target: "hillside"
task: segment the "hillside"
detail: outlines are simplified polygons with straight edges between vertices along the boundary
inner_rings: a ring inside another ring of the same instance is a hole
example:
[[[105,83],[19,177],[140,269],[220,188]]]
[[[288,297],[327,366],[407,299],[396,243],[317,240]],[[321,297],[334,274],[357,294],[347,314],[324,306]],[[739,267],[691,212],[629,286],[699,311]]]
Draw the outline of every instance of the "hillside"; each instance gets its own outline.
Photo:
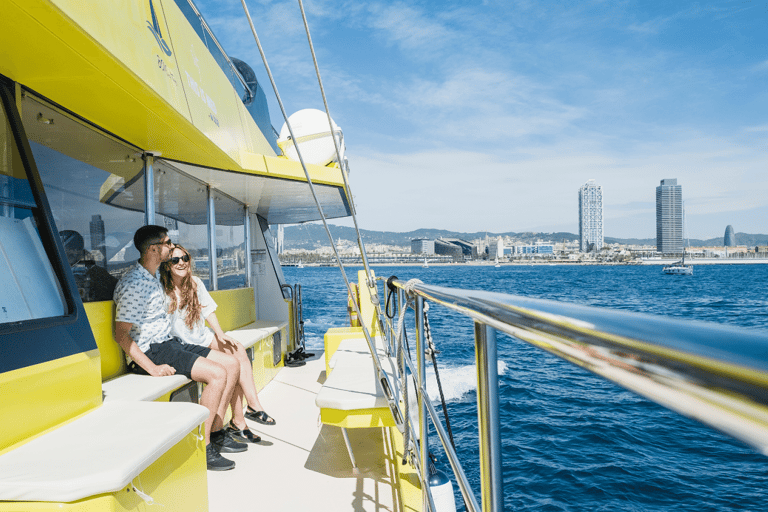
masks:
[[[408,232],[394,232],[361,230],[361,234],[366,245],[375,244],[409,247],[412,239],[419,238],[459,238],[470,241],[487,237],[509,236],[526,243],[533,243],[540,240],[556,242],[573,241],[579,240],[577,234],[562,232],[553,233],[511,232],[498,233],[484,232],[475,232],[471,233],[423,228]],[[285,226],[285,249],[313,250],[330,245],[324,228],[320,223]],[[752,247],[759,245],[768,245],[768,235],[736,233],[737,244]],[[335,240],[343,239],[356,243],[356,236],[354,228],[340,226],[328,225]],[[618,243],[622,244],[655,246],[657,239],[633,239],[606,237],[604,241],[608,244]],[[723,237],[704,240],[690,239],[690,247],[717,246],[723,245]]]

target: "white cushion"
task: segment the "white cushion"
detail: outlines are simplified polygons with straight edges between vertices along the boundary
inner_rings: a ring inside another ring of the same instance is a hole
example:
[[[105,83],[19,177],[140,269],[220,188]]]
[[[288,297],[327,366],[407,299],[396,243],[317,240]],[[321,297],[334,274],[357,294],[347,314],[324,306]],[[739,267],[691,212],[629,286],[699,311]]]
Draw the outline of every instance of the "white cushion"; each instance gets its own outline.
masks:
[[[208,410],[204,406],[188,403],[139,402],[109,402],[79,418],[0,456],[0,500],[69,502],[104,493],[115,492],[125,488],[134,478],[197,427],[208,417]]]
[[[154,377],[132,373],[127,373],[102,384],[103,400],[105,402],[118,400],[143,401],[153,401],[183,386],[191,381],[185,376],[180,374],[176,375],[160,377]]]
[[[358,350],[345,350],[337,351],[335,355],[335,366],[316,397],[316,405],[321,408],[344,410],[352,410],[378,408],[388,408],[388,403],[379,384],[372,357],[365,346],[365,354]],[[379,359],[382,365],[382,369],[389,375],[391,383],[394,377],[393,360],[380,354]],[[344,347],[352,349],[353,345],[349,344]],[[340,348],[347,342],[340,343]]]
[[[247,325],[235,330],[227,331],[227,334],[242,344],[246,348],[250,348],[258,342],[264,339],[287,326],[287,322],[278,322],[262,320],[258,320]]]

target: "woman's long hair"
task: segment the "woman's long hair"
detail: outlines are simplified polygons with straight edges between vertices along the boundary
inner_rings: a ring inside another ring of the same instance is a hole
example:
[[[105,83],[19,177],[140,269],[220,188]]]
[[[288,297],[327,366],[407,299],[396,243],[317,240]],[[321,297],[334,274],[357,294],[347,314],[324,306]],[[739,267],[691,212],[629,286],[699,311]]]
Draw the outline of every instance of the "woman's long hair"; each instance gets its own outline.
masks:
[[[190,256],[190,264],[189,271],[180,284],[180,300],[177,300],[171,270],[172,263],[169,261],[162,263],[160,269],[160,280],[166,293],[170,299],[169,314],[177,310],[182,310],[186,308],[187,314],[185,319],[185,323],[190,330],[198,322],[202,315],[202,307],[198,298],[196,284],[192,277],[192,260]],[[189,257],[189,252],[182,246],[176,243],[174,250],[179,249]]]

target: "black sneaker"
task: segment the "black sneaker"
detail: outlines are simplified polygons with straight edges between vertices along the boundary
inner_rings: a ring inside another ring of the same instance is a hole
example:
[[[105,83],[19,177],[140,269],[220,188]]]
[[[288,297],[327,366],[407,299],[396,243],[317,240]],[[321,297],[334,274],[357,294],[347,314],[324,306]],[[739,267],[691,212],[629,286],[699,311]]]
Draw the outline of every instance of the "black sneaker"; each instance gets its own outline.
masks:
[[[219,453],[213,443],[209,443],[206,447],[206,453],[207,469],[211,471],[224,471],[233,469],[235,466],[235,462],[225,458]]]
[[[248,448],[247,444],[237,441],[229,434],[222,429],[210,434],[211,444],[214,444],[219,453],[237,453],[246,451]]]

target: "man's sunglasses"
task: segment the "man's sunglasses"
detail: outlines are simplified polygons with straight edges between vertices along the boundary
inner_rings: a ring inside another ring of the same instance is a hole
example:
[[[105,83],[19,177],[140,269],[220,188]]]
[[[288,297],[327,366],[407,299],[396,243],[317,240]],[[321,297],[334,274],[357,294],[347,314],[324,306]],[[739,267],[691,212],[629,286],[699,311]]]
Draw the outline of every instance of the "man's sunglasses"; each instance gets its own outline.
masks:
[[[166,245],[170,247],[171,247],[175,244],[169,239],[168,240],[154,243],[150,244],[151,245]]]
[[[189,255],[184,254],[186,255],[184,255],[180,257],[171,257],[169,261],[174,265],[178,264],[179,262],[180,261],[187,262],[191,261]]]

